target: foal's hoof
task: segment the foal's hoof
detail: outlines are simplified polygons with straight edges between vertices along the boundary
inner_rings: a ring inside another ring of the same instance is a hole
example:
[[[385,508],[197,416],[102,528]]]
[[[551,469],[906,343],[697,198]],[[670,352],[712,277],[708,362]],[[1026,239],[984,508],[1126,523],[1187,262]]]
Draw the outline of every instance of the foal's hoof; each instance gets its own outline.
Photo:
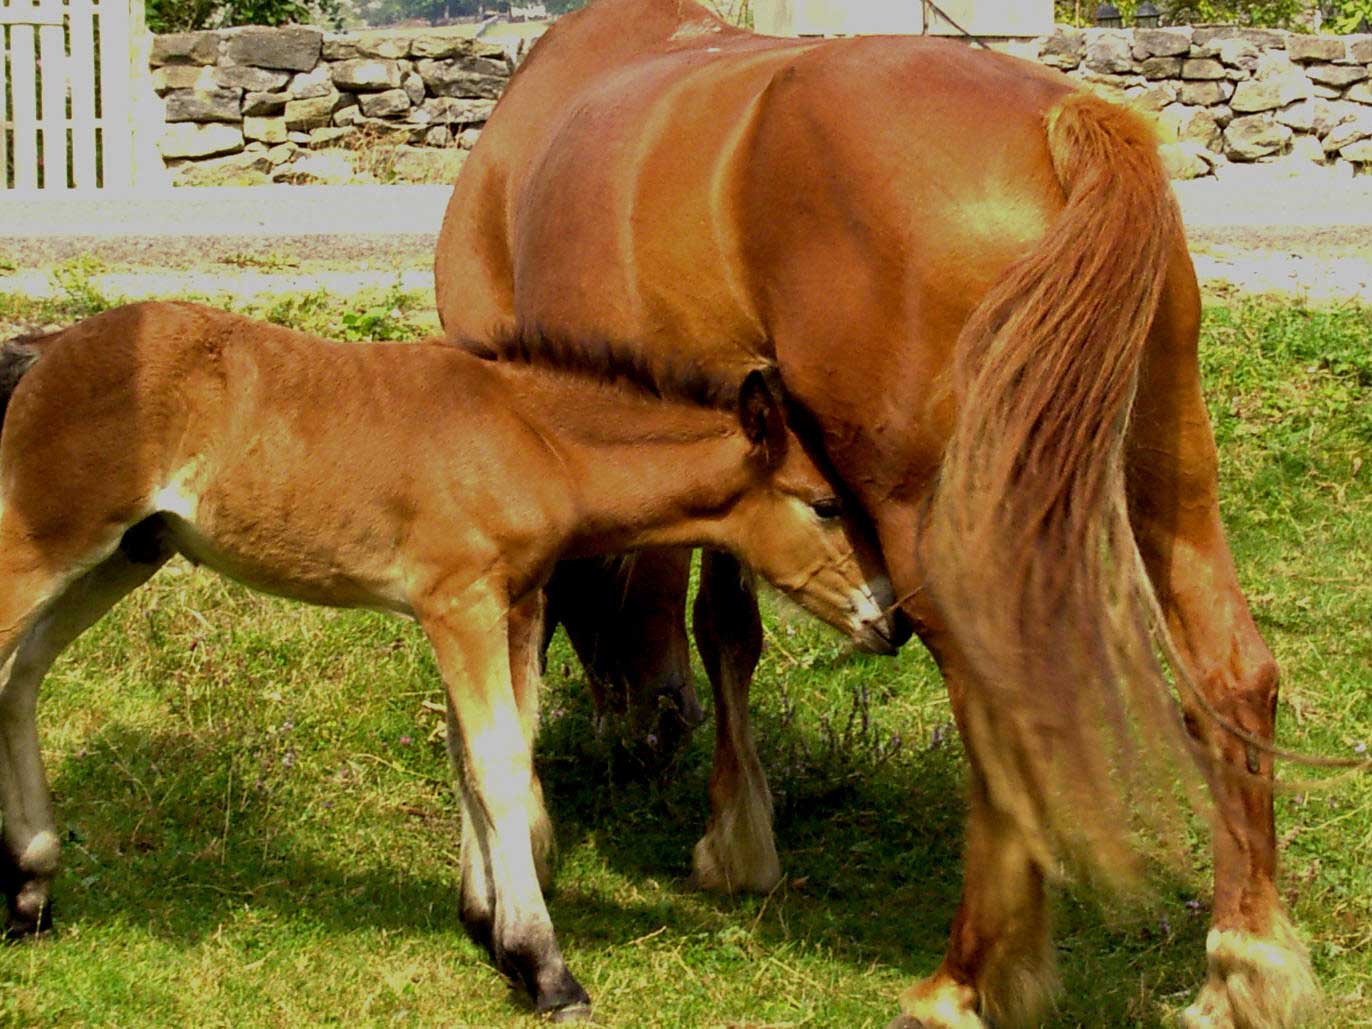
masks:
[[[9,915],[5,932],[5,940],[18,941],[28,937],[43,934],[51,931],[53,924],[51,901],[44,897],[36,903],[25,903],[26,898],[22,894],[17,898],[11,898],[9,906]]]
[[[583,1003],[574,1003],[542,1013],[547,1021],[555,1023],[569,1023],[590,1021],[592,1014],[591,1004],[587,1001]]]
[[[565,967],[559,972],[554,974],[551,985],[536,992],[534,1003],[536,1013],[552,1022],[576,1022],[589,1020],[591,1016],[591,1001],[586,991]]]

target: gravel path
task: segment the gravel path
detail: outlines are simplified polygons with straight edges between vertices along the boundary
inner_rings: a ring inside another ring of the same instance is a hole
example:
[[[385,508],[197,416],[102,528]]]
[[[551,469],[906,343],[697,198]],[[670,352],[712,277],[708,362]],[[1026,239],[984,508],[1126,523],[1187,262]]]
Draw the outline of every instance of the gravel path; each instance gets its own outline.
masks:
[[[107,294],[137,297],[195,292],[240,297],[323,288],[344,295],[366,286],[430,289],[432,252],[450,187],[440,186],[275,186],[181,189],[154,195],[0,199],[0,291],[46,296],[55,290],[50,273],[55,265],[89,254],[107,267],[94,283]],[[1349,180],[1314,172],[1296,178],[1266,167],[1234,167],[1221,179],[1176,184],[1199,275],[1210,286],[1301,296],[1315,303],[1355,300],[1372,304],[1372,176]]]

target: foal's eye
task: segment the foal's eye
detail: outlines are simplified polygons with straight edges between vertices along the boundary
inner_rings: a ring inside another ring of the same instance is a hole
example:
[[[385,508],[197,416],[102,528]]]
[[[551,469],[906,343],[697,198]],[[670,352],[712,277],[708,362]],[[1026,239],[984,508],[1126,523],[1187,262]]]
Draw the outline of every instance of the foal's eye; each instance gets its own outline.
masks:
[[[829,520],[841,517],[843,513],[843,503],[838,497],[827,497],[813,502],[811,506],[818,518],[825,520]]]

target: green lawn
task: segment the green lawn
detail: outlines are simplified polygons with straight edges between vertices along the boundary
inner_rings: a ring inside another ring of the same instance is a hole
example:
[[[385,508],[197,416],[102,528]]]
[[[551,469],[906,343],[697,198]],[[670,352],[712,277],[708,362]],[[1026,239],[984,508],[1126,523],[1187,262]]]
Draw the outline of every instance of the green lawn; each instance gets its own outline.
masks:
[[[67,851],[56,889],[56,933],[0,950],[0,1021],[6,1024],[168,1026],[343,1024],[530,1025],[525,1006],[462,933],[456,917],[456,816],[435,709],[442,697],[431,658],[415,626],[371,614],[312,609],[264,598],[176,562],[78,643],[49,675],[40,720]],[[540,764],[562,854],[552,913],[570,964],[594,997],[599,1023],[616,1026],[882,1026],[895,1012],[898,989],[936,965],[960,887],[961,759],[933,664],[913,645],[896,661],[852,654],[841,639],[778,604],[767,605],[768,645],[753,702],[761,749],[778,797],[778,839],[788,879],[772,897],[722,900],[686,889],[690,847],[704,826],[710,733],[702,730],[671,776],[636,779],[592,733],[587,695],[567,645],[559,638],[550,657]],[[1223,457],[1224,512],[1244,584],[1284,671],[1282,743],[1347,756],[1372,737],[1372,311],[1231,300],[1211,304],[1206,321],[1205,374]],[[1083,894],[1059,897],[1057,931],[1065,991],[1053,1026],[1157,1026],[1188,1001],[1203,978],[1206,878],[1201,848],[1194,876],[1166,881],[1146,904],[1105,913]],[[1330,996],[1331,1025],[1372,1025],[1372,783],[1354,776],[1322,791],[1293,791],[1279,800],[1285,889]],[[424,299],[394,293],[351,300],[299,297],[258,313],[336,334],[410,336],[429,323]],[[101,305],[74,274],[66,298],[42,306],[0,295],[0,318],[56,319]]]

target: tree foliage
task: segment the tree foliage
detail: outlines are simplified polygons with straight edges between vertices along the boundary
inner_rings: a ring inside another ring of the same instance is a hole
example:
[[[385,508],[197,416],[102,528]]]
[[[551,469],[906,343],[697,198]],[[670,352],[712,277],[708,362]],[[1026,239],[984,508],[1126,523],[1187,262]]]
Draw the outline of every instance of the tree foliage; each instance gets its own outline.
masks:
[[[340,6],[338,0],[146,0],[146,16],[148,28],[153,32],[173,32],[241,25],[258,25],[273,26],[291,23],[321,22],[334,23],[338,22]]]
[[[1336,9],[1333,15],[1326,22],[1326,27],[1337,33],[1368,32],[1368,26],[1372,26],[1372,0],[1342,0],[1342,2],[1333,5]]]
[[[1162,14],[1162,24],[1182,25],[1189,24],[1229,24],[1271,27],[1295,27],[1307,23],[1316,5],[1310,0],[1163,0],[1156,3]],[[1098,0],[1056,0],[1057,21],[1078,24],[1092,24]],[[1132,24],[1133,13],[1140,0],[1114,0],[1114,4],[1124,15],[1126,25]]]

